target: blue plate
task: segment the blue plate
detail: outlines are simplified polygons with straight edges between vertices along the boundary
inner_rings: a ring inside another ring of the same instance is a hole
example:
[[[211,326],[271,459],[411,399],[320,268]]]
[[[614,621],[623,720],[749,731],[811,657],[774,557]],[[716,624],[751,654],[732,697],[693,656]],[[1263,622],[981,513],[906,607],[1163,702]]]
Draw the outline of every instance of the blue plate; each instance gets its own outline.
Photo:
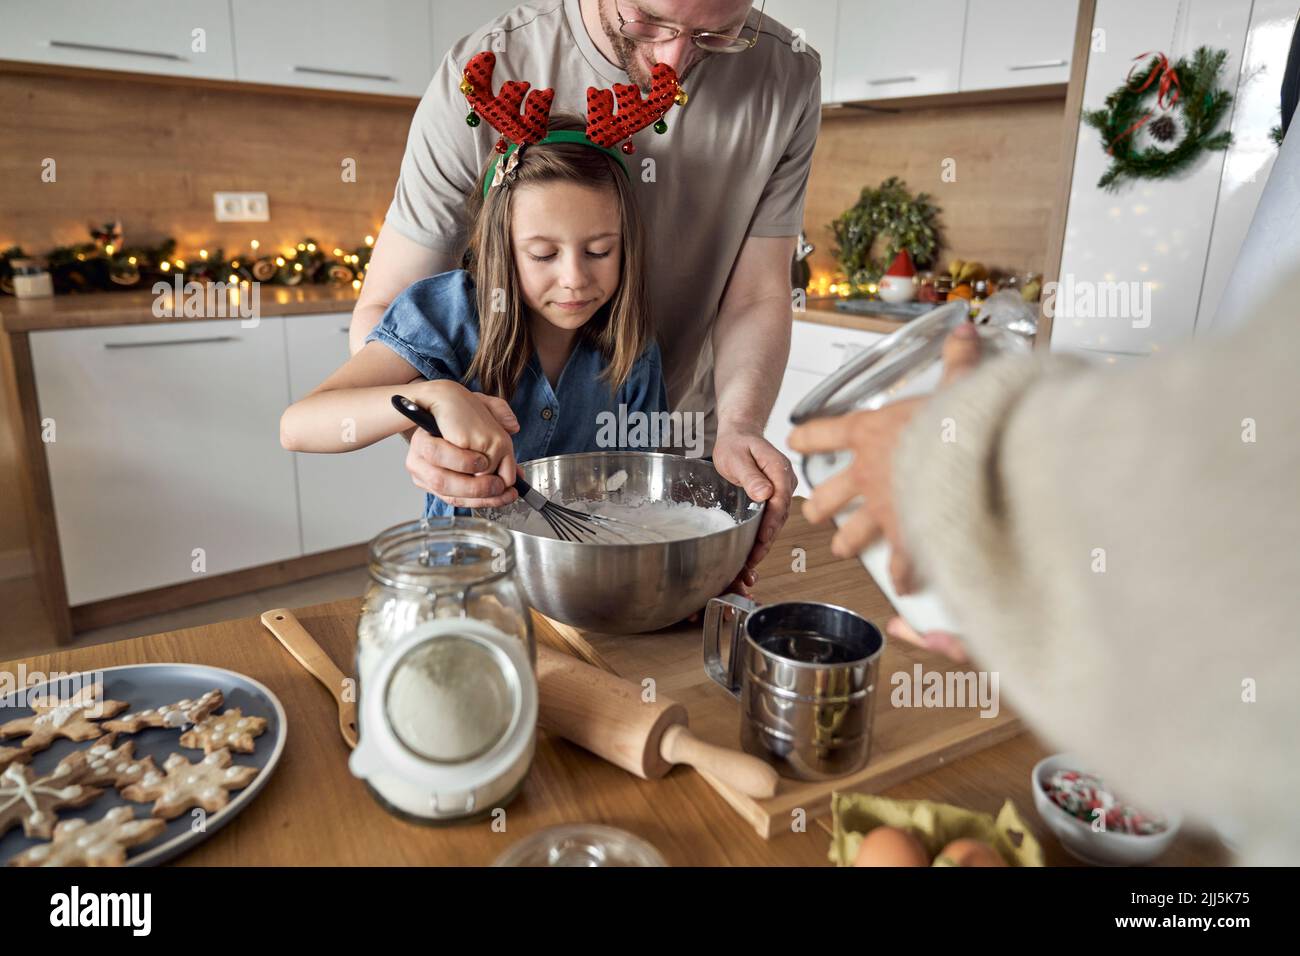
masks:
[[[163,663],[118,666],[79,674],[58,674],[59,680],[0,698],[0,724],[34,713],[24,702],[32,690],[66,697],[96,677],[101,683],[100,699],[129,702],[129,707],[117,716],[165,706],[183,699],[196,699],[213,688],[223,691],[225,709],[240,708],[244,715],[266,718],[267,730],[255,740],[254,754],[232,753],[232,766],[254,766],[261,771],[248,787],[230,793],[230,804],[207,817],[203,830],[194,831],[192,811],[167,822],[164,832],[153,840],[128,850],[127,865],[156,865],[177,856],[212,835],[246,807],[268,781],[283,752],[286,738],[286,714],[278,698],[260,682],[229,670],[196,664]],[[180,753],[192,762],[202,758],[204,752],[179,746],[180,729],[148,728],[134,734],[119,733],[116,742],[135,741],[135,759],[152,756],[160,770],[169,754]],[[108,785],[100,797],[84,807],[57,811],[60,820],[79,818],[94,822],[116,806],[130,806],[138,818],[150,818],[151,805],[125,801],[117,790]],[[94,746],[94,741],[76,742],[58,738],[48,749],[35,755],[28,764],[37,775],[46,775],[69,753]],[[8,861],[22,851],[48,841],[26,837],[20,825],[0,838],[0,861]],[[23,737],[0,741],[0,746],[19,746]]]

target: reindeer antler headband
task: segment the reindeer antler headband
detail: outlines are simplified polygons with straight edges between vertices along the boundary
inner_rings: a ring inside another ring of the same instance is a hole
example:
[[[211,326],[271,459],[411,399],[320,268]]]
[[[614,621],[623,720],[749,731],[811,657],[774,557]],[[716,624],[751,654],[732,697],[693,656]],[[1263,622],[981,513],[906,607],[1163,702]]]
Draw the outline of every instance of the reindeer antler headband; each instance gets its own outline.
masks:
[[[661,63],[653,66],[651,92],[643,100],[639,87],[614,83],[613,91],[589,87],[587,91],[587,126],[585,135],[570,131],[547,132],[554,89],[546,88],[529,90],[530,83],[513,80],[504,81],[499,94],[492,94],[492,77],[496,60],[494,53],[485,51],[475,55],[466,66],[460,87],[472,107],[465,120],[470,127],[478,127],[481,115],[502,135],[494,147],[500,155],[493,177],[484,184],[484,197],[517,165],[524,148],[530,144],[556,142],[578,142],[600,149],[615,158],[626,171],[623,159],[611,148],[621,142],[621,152],[629,156],[636,151],[630,137],[652,123],[656,133],[666,133],[667,125],[663,118],[675,103],[684,107],[689,95],[679,86],[673,67]]]

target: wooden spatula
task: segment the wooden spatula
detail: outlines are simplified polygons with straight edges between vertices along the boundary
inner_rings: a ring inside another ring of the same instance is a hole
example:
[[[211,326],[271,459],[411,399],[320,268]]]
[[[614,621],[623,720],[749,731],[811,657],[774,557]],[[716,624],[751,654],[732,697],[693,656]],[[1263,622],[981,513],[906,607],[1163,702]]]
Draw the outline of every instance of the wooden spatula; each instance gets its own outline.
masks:
[[[338,706],[340,731],[348,746],[355,748],[358,738],[355,701],[349,701],[344,698],[345,678],[343,674],[301,624],[291,611],[282,608],[265,612],[260,616],[263,623],[308,672],[317,678],[335,698]]]

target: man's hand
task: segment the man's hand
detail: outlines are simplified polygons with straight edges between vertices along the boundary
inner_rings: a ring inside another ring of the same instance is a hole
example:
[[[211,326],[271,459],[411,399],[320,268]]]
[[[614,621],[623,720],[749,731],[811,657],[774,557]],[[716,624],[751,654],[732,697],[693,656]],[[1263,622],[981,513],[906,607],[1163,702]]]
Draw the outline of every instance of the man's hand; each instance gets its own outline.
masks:
[[[756,567],[767,554],[775,537],[785,522],[796,482],[792,466],[788,459],[760,434],[743,432],[720,425],[713,453],[713,463],[722,477],[743,488],[753,501],[766,501],[766,507],[752,550],[731,589],[747,597],[752,597],[750,589],[756,581]]]
[[[504,507],[519,498],[513,486],[515,465],[513,450],[495,449],[501,453],[495,467],[483,451],[465,447],[445,438],[436,438],[418,427],[412,435],[405,466],[417,487],[434,494],[454,507],[475,508]],[[488,433],[495,425],[511,434],[518,433],[519,425],[508,404],[498,397],[466,391],[476,401],[476,405],[462,408],[462,417],[467,419],[464,427],[443,410],[439,418],[440,428],[446,427],[446,435],[470,427]],[[481,422],[473,412],[476,407],[485,415]],[[491,441],[479,443],[495,448]],[[509,483],[505,480],[507,471],[511,477]]]
[[[805,518],[815,523],[829,519],[858,497],[864,500],[837,531],[832,541],[832,553],[842,558],[857,554],[882,533],[891,546],[890,572],[897,593],[908,594],[915,586],[912,564],[900,538],[892,481],[894,459],[901,433],[926,400],[921,398],[895,402],[876,411],[860,411],[833,418],[817,419],[794,429],[789,436],[790,448],[803,453],[853,451],[852,464],[816,488],[804,507]],[[944,344],[944,386],[976,365],[979,358],[979,339],[973,324],[960,325]]]

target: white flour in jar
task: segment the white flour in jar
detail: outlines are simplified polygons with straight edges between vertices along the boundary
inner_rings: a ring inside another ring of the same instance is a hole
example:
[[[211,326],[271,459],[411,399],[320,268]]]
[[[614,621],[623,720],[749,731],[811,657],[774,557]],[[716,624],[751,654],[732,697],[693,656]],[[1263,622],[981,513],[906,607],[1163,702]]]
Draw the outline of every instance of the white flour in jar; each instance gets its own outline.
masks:
[[[704,507],[688,502],[643,499],[623,502],[579,500],[561,503],[575,511],[615,519],[634,528],[595,525],[598,539],[617,544],[623,534],[637,542],[687,540],[735,527],[736,520],[720,506]],[[530,535],[552,538],[557,537],[540,513],[528,507],[522,514],[518,511],[502,516],[502,522],[507,527]]]

